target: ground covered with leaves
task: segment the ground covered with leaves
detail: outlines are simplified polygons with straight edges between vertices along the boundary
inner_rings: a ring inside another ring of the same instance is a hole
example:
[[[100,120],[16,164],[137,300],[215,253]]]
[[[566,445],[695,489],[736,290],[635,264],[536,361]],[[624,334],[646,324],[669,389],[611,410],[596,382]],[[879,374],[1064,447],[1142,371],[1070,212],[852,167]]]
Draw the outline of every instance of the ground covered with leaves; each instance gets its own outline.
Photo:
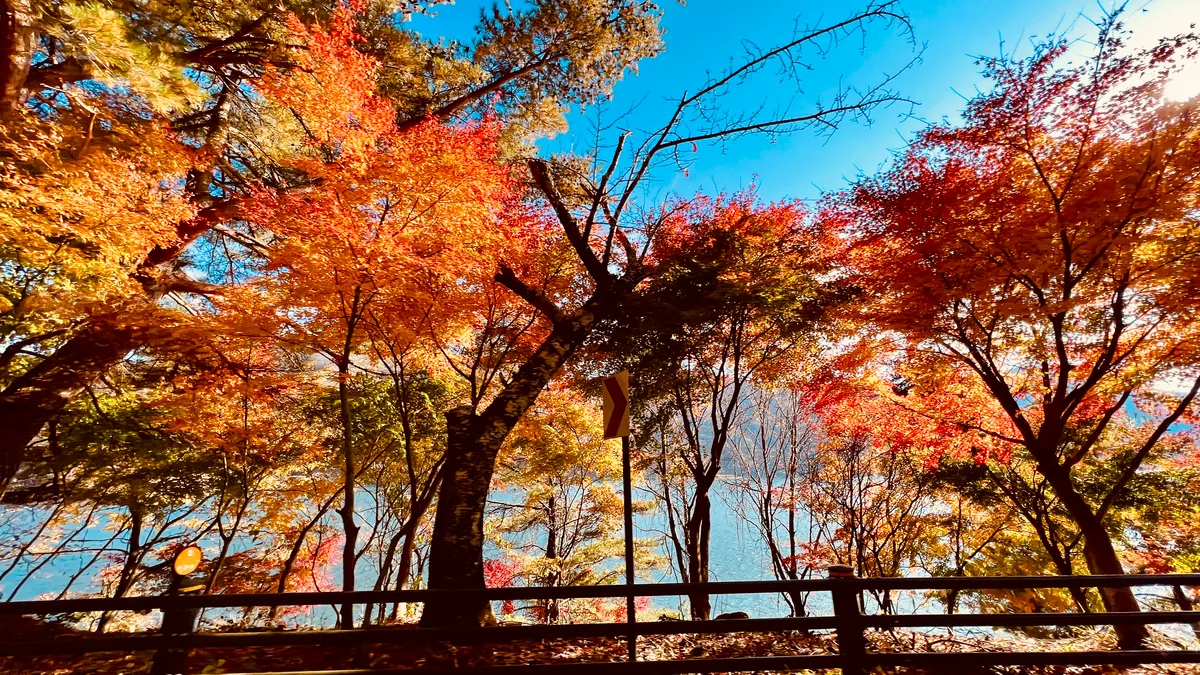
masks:
[[[190,668],[191,673],[246,673],[272,671],[366,668],[438,668],[496,665],[555,664],[624,660],[626,647],[623,638],[590,638],[461,645],[447,643],[374,645],[339,647],[301,646],[198,650],[192,652]],[[676,660],[836,653],[836,640],[832,634],[794,631],[756,634],[642,636],[639,640],[639,657],[644,660]],[[1109,630],[1095,630],[1062,639],[1031,638],[1006,634],[959,634],[900,631],[870,634],[873,652],[934,652],[1085,651],[1114,649],[1114,641]],[[112,675],[142,675],[150,672],[151,652],[128,655],[102,653],[0,658],[0,672],[16,675],[62,675],[85,673]],[[1200,675],[1200,665],[1157,665],[1118,669],[1110,667],[1005,667],[956,668],[956,675],[1098,675],[1118,672],[1130,675]],[[17,633],[32,639],[81,636],[68,628],[17,618],[0,626],[10,640]],[[1196,648],[1195,644],[1156,633],[1152,647],[1163,650]],[[934,669],[906,668],[886,672],[934,675]],[[411,626],[398,626],[396,630],[412,630]]]

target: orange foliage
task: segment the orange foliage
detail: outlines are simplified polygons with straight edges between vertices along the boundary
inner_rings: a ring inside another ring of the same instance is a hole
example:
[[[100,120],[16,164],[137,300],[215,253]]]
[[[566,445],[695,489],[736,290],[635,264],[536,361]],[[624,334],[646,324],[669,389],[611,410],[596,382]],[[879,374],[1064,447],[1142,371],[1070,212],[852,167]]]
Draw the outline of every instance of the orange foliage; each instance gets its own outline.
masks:
[[[296,67],[283,73],[270,65],[257,84],[261,93],[275,104],[290,112],[302,125],[311,144],[335,150],[351,163],[388,138],[394,124],[395,114],[390,102],[375,94],[375,83],[380,65],[377,60],[355,49],[354,45],[363,39],[354,32],[355,13],[347,6],[335,8],[329,27],[307,26],[292,13],[287,20],[288,33],[303,44],[305,48],[296,52]]]
[[[850,282],[862,289],[864,301],[853,319],[871,328],[861,343],[845,350],[849,363],[872,393],[838,414],[890,420],[882,428],[899,443],[926,442],[933,451],[1003,456],[1016,443],[1057,453],[1060,433],[1067,428],[1091,429],[1131,394],[1159,399],[1165,378],[1194,380],[1200,372],[1200,300],[1192,261],[1200,251],[1200,224],[1194,216],[1200,204],[1200,99],[1175,104],[1161,98],[1162,86],[1180,58],[1197,53],[1197,39],[1168,40],[1157,49],[1125,55],[1115,35],[1106,35],[1099,56],[1081,66],[1062,66],[1063,46],[1048,46],[1027,62],[992,60],[985,65],[997,88],[970,103],[963,126],[938,125],[924,131],[892,169],[831,200],[828,217],[838,222],[846,244],[840,254]],[[1181,402],[1179,396],[1165,397],[1164,415]],[[891,405],[867,413],[884,400]]]

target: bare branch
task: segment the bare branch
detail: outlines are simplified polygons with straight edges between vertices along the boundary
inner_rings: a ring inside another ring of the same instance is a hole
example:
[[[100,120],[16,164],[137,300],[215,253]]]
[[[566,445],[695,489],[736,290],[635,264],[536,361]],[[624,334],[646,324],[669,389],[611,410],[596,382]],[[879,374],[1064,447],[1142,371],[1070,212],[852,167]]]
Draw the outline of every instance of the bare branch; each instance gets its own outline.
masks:
[[[512,291],[547,317],[551,322],[556,324],[563,320],[564,314],[550,299],[518,278],[512,268],[505,264],[501,263],[499,272],[493,277],[496,281]]]
[[[553,208],[563,228],[566,235],[589,274],[598,285],[605,285],[612,279],[607,269],[596,256],[580,229],[578,223],[557,187],[550,172],[549,164],[543,158],[530,159],[528,163],[534,182]]]

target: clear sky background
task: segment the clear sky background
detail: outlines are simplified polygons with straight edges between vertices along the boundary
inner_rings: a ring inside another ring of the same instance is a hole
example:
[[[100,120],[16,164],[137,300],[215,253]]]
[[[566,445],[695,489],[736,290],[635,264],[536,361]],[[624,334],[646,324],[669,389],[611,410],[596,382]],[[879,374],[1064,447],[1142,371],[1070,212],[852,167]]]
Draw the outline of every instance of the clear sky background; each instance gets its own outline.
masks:
[[[780,138],[744,137],[722,147],[701,146],[686,178],[677,170],[658,171],[654,190],[687,194],[739,189],[755,183],[764,199],[813,198],[825,190],[841,189],[860,172],[873,173],[928,120],[955,119],[977,87],[987,87],[974,57],[1004,54],[1029,55],[1032,43],[1053,32],[1076,40],[1074,50],[1083,55],[1096,31],[1089,20],[1102,16],[1101,5],[1081,0],[908,0],[899,6],[911,18],[913,43],[900,31],[879,26],[869,29],[865,39],[839,45],[823,58],[808,52],[813,70],[805,75],[803,94],[797,95],[794,83],[782,83],[770,68],[725,100],[731,106],[755,107],[765,101],[769,107],[792,100],[798,106],[817,97],[828,99],[841,85],[867,86],[898,70],[920,53],[920,60],[896,80],[892,89],[916,102],[910,117],[908,105],[876,112],[872,125],[849,123],[827,138],[808,131]],[[743,40],[765,47],[788,41],[797,25],[828,25],[864,7],[853,1],[803,2],[792,0],[688,0],[687,4],[663,0],[666,52],[642,63],[639,72],[618,83],[610,105],[571,113],[571,131],[540,143],[544,152],[586,151],[596,144],[595,120],[610,123],[633,107],[619,122],[620,128],[647,131],[660,126],[670,114],[670,99],[706,80],[706,69],[715,72],[743,55]],[[1138,46],[1200,25],[1200,0],[1130,0],[1124,19]],[[457,4],[435,7],[433,17],[414,17],[412,27],[428,35],[470,41],[481,10],[492,2],[461,0]],[[1171,92],[1178,98],[1200,93],[1200,66],[1185,72]],[[611,144],[619,132],[614,129],[603,135],[602,142]]]

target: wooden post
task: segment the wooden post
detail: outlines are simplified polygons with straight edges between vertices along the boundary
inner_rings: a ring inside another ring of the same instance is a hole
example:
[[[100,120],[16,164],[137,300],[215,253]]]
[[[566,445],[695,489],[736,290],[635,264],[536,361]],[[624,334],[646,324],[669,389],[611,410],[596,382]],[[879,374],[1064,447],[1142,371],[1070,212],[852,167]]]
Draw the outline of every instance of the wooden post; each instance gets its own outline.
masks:
[[[627,597],[627,623],[631,628],[636,622],[636,606],[633,588],[635,581],[632,506],[630,443],[628,435],[622,437],[622,452],[624,507],[625,569],[626,584],[630,588]],[[636,662],[636,634],[631,630],[627,637],[628,649],[628,662]]]
[[[865,665],[866,642],[862,620],[863,613],[860,590],[849,584],[836,584],[831,591],[839,653],[842,659],[841,672],[845,675],[865,675],[867,671]],[[856,578],[852,567],[844,565],[832,565],[827,568],[827,577],[832,580],[848,581]]]

